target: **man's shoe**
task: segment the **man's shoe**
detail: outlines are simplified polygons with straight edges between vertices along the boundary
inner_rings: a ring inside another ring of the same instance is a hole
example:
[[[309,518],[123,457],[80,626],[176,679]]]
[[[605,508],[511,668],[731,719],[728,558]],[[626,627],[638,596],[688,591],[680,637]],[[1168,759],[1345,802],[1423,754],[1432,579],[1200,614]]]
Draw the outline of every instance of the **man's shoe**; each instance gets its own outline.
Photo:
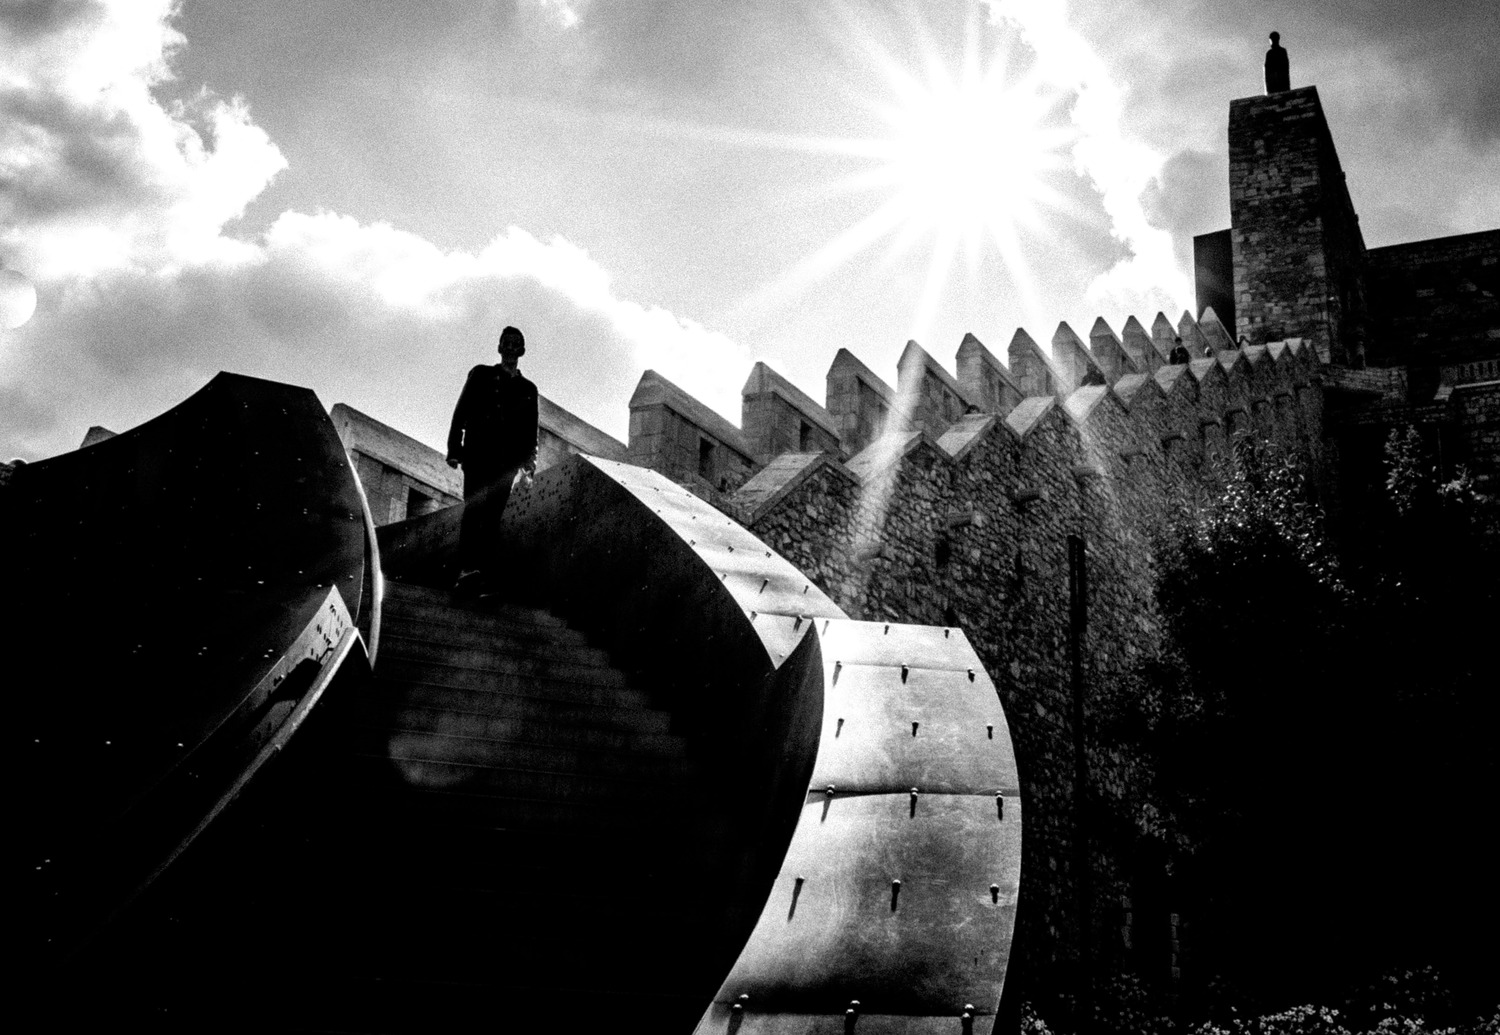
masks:
[[[475,595],[480,591],[483,581],[482,573],[477,570],[466,570],[460,572],[453,586],[454,595],[469,596]]]

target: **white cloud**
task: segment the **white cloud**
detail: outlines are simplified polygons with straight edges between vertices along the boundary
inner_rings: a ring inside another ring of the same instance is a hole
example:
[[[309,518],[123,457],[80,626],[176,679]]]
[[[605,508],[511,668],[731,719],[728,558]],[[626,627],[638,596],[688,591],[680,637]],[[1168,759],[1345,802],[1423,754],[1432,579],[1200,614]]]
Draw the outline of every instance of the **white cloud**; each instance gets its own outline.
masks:
[[[1113,233],[1131,252],[1088,286],[1087,300],[1098,309],[1135,313],[1178,309],[1191,297],[1190,289],[1175,260],[1171,233],[1150,224],[1140,197],[1161,171],[1165,157],[1124,132],[1125,92],[1112,76],[1108,64],[1069,23],[1067,5],[1061,0],[988,0],[992,19],[1013,24],[1036,55],[1038,71],[1045,81],[1076,96],[1070,117],[1079,131],[1072,150],[1077,170],[1088,176],[1099,193]]]
[[[588,8],[587,0],[522,0],[541,11],[547,18],[561,28],[570,29],[578,25],[584,12]]]
[[[0,258],[36,279],[43,300],[35,319],[0,345],[0,396],[28,404],[10,408],[0,429],[0,454],[42,455],[74,446],[89,423],[107,423],[119,429],[150,417],[222,367],[311,385],[330,403],[344,399],[431,441],[438,440],[467,365],[492,359],[497,330],[508,322],[524,327],[531,343],[526,363],[544,393],[618,435],[623,433],[628,395],[642,367],[654,366],[722,412],[734,414],[748,358],[734,342],[667,311],[618,297],[604,269],[583,250],[557,236],[545,241],[513,226],[478,251],[445,250],[413,233],[332,213],[283,212],[261,236],[247,240],[225,229],[287,163],[241,99],[226,101],[204,91],[185,104],[163,104],[151,90],[170,79],[170,54],[183,42],[171,25],[173,4],[102,1],[69,6],[61,17],[8,8],[0,16],[0,44],[18,55],[0,88]]]

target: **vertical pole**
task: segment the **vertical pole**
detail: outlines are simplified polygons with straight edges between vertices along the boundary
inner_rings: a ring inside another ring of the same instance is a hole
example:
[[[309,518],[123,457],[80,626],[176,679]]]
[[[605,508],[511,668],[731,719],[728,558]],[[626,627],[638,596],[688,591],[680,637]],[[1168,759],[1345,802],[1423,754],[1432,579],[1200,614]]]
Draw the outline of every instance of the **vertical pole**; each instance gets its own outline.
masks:
[[[1083,657],[1083,643],[1087,628],[1087,603],[1088,591],[1085,541],[1081,535],[1069,535],[1067,539],[1070,601],[1069,650],[1070,654],[1074,751],[1075,875],[1077,897],[1080,965],[1079,978],[1079,1028],[1090,1031],[1093,1025],[1093,970],[1091,929],[1093,898],[1088,836],[1088,779],[1084,724],[1085,719]]]

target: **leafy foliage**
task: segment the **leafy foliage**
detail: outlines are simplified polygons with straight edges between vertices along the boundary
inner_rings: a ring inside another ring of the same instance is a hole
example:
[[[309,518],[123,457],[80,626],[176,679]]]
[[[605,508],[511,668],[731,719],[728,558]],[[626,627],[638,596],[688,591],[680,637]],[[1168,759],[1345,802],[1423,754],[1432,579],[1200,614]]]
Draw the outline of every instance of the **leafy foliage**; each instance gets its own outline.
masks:
[[[1311,997],[1371,969],[1446,956],[1471,988],[1486,980],[1460,950],[1484,923],[1474,892],[1490,884],[1477,816],[1487,812],[1483,789],[1500,786],[1489,738],[1497,720],[1492,644],[1500,610],[1500,525],[1494,506],[1464,474],[1442,481],[1415,431],[1404,431],[1388,443],[1386,499],[1345,525],[1355,530],[1335,543],[1301,461],[1265,445],[1242,439],[1211,493],[1181,502],[1157,546],[1159,607],[1169,640],[1100,702],[1100,738],[1132,758],[1137,779],[1112,818],[1139,838],[1141,867],[1165,872],[1173,908],[1194,919],[1189,953],[1198,969],[1195,992],[1200,1006],[1226,999],[1213,974],[1233,975],[1238,987]],[[1312,1008],[1263,1016],[1194,1035],[1339,1035],[1349,1027],[1397,1035],[1418,1022],[1409,1002],[1403,1009],[1348,1018]],[[1250,992],[1228,997],[1255,1008]]]

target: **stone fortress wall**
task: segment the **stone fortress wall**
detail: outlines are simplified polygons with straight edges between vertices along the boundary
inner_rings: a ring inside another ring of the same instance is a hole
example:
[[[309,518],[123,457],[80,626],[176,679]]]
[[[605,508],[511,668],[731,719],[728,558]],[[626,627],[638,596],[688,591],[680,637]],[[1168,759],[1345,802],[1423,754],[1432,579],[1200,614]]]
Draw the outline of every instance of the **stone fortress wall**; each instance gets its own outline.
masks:
[[[1080,945],[1075,878],[1085,864],[1094,882],[1095,923],[1111,946],[1170,944],[1171,912],[1133,902],[1131,861],[1096,836],[1086,864],[1078,849],[1069,656],[1068,537],[1080,535],[1086,544],[1090,595],[1083,673],[1088,687],[1115,680],[1151,650],[1160,630],[1153,597],[1152,535],[1164,525],[1172,501],[1202,491],[1216,458],[1226,458],[1234,439],[1249,435],[1320,458],[1322,437],[1321,365],[1312,346],[1297,339],[1237,349],[1210,309],[1199,322],[1186,313],[1175,327],[1159,313],[1150,332],[1132,318],[1119,334],[1098,319],[1086,344],[1064,323],[1056,329],[1050,356],[1023,329],[1015,332],[1004,363],[972,335],[963,339],[952,373],[914,342],[905,347],[894,389],[849,352],[840,349],[828,373],[827,405],[819,406],[761,362],[744,388],[741,428],[718,419],[700,424],[681,402],[686,395],[649,371],[632,401],[632,427],[674,428],[671,438],[630,441],[631,461],[669,473],[679,471],[685,437],[696,433],[707,457],[734,448],[735,463],[678,479],[713,500],[817,582],[844,610],[861,619],[963,626],[995,681],[1012,723],[1030,813],[1025,862],[1028,904],[1022,907],[1038,952],[1058,962]],[[1089,794],[1127,815],[1132,779],[1126,759],[1092,751]],[[1126,930],[1126,916],[1162,935],[1143,939]],[[1163,957],[1142,963],[1163,972],[1176,964]],[[1192,356],[1185,364],[1168,362],[1179,345]],[[844,430],[828,449],[829,428]],[[782,451],[792,441],[812,447]]]

